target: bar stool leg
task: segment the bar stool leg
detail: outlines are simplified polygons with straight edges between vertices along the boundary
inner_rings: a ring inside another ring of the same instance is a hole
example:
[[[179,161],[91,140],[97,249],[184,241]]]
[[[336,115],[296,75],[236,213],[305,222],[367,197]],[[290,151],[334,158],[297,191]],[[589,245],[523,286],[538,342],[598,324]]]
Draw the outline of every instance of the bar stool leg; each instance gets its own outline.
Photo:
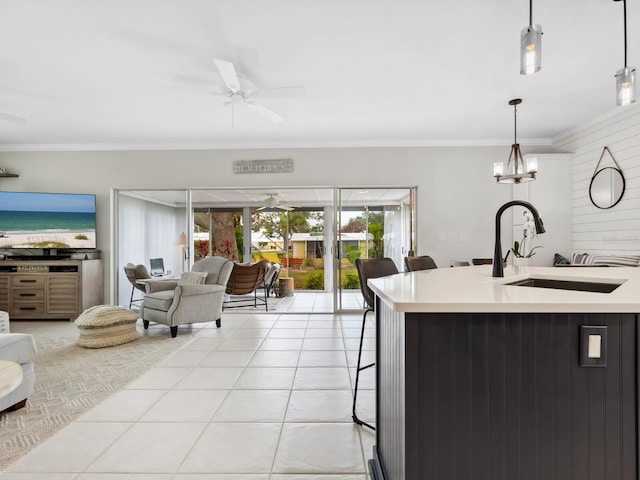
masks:
[[[358,388],[360,371],[371,367],[375,365],[375,362],[361,367],[361,360],[363,343],[365,327],[366,323],[366,317],[368,312],[373,312],[373,309],[367,308],[364,313],[362,323],[359,350],[357,363],[356,378],[354,390],[353,406],[352,411],[352,418],[354,422],[360,425],[365,426],[375,431],[375,427],[368,423],[360,419],[357,415],[356,411],[356,407]]]

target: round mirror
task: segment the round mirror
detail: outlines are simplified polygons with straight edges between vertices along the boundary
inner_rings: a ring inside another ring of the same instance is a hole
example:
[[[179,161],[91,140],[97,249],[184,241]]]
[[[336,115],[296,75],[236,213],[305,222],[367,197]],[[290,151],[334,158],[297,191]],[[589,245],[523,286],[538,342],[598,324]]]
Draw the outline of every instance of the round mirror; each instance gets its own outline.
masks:
[[[597,207],[603,209],[607,209],[616,205],[622,198],[625,188],[625,180],[621,170],[614,167],[606,167],[597,171],[592,177],[589,189],[589,195],[592,203]]]

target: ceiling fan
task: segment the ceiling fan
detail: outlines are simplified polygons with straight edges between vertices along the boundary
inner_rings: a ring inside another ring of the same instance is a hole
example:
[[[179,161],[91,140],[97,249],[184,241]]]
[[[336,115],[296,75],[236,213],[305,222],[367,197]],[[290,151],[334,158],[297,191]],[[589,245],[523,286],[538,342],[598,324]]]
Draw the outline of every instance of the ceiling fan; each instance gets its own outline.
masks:
[[[252,96],[257,93],[251,90],[242,88],[240,84],[239,76],[233,63],[228,61],[214,58],[213,60],[225,84],[226,88],[222,88],[222,92],[227,98],[223,105],[227,105],[231,104],[232,110],[232,127],[234,119],[234,108],[236,104],[246,105],[250,110],[256,113],[272,123],[278,124],[284,121],[285,117],[271,109],[253,100]],[[282,88],[268,89],[283,93],[287,92],[293,95],[302,87],[280,87]]]
[[[268,195],[264,202],[264,206],[260,207],[255,210],[260,211],[267,209],[277,209],[285,211],[293,211],[294,207],[289,206],[281,205],[279,199],[277,198],[277,194],[268,194]]]

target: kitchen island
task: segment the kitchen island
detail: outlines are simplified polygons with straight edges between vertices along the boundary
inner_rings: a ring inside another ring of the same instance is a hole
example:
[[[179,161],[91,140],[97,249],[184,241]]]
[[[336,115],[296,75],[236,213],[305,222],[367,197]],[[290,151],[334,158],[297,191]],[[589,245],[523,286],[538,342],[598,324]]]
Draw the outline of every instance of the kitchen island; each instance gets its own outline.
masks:
[[[417,479],[451,480],[594,479],[638,479],[638,338],[637,315],[640,310],[640,268],[505,268],[504,278],[491,278],[491,265],[421,271],[368,280],[376,298],[377,358],[377,417],[376,444],[371,465],[372,478],[392,480]],[[600,289],[612,292],[571,290],[565,288]],[[563,289],[531,287],[531,283]]]

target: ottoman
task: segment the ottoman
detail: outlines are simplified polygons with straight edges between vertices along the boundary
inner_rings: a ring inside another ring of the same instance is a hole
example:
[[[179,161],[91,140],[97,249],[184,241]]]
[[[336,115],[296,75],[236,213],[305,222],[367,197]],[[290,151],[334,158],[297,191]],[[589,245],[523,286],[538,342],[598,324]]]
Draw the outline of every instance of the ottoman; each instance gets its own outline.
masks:
[[[88,348],[103,348],[118,345],[137,340],[139,336],[136,329],[136,322],[139,317],[138,313],[122,307],[107,305],[99,305],[86,310],[74,321],[79,331],[78,345]]]

